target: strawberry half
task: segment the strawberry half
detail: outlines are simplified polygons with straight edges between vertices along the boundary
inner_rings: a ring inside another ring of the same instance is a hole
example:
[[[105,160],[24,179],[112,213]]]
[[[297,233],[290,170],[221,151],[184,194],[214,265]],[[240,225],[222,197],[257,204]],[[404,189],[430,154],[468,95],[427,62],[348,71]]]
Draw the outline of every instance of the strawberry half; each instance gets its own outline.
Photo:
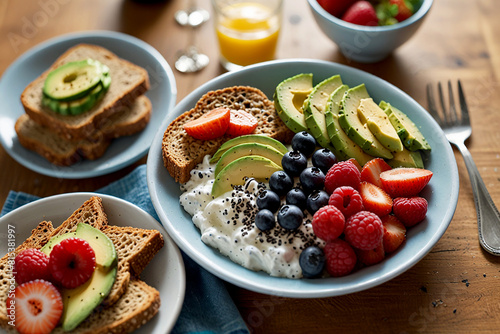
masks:
[[[346,10],[351,4],[355,2],[355,0],[317,0],[318,4],[323,7],[326,11],[335,16],[340,17]]]
[[[395,19],[399,22],[401,22],[407,19],[413,15],[414,11],[413,5],[407,1],[405,0],[389,0],[390,5],[396,5],[397,7],[397,14],[395,15]]]
[[[365,250],[355,249],[356,255],[358,260],[362,263],[368,266],[376,264],[382,261],[385,257],[385,252],[384,247],[382,241],[379,246],[378,246],[374,249],[369,250]]]
[[[391,170],[380,173],[380,180],[382,184],[382,188],[393,198],[398,197],[409,197],[418,195],[423,188],[428,184],[433,174],[431,171],[425,169],[415,168],[395,168]]]
[[[385,171],[393,169],[392,167],[385,162],[382,158],[376,158],[367,162],[363,167],[361,171],[361,181],[365,181],[373,184],[379,187],[383,187],[380,180],[380,174]]]
[[[189,122],[185,123],[183,127],[186,132],[191,136],[197,139],[204,140],[209,140],[221,137],[223,136],[228,128],[230,121],[230,109],[226,108],[216,108],[204,114],[198,118]]]
[[[406,228],[402,222],[394,215],[387,215],[381,218],[383,225],[384,230],[383,239],[383,243],[385,252],[388,253],[394,252],[395,250],[399,248],[406,238]]]
[[[38,333],[39,334],[48,334],[56,327],[61,317],[63,310],[63,305],[62,298],[58,290],[51,283],[44,280],[34,280],[22,284],[16,287],[12,294],[11,292],[6,302],[7,313],[14,312],[15,316],[15,327],[18,332],[22,334]]]
[[[361,181],[359,192],[362,198],[365,210],[367,210],[374,213],[380,217],[382,217],[388,214],[392,211],[392,206],[393,202],[390,196],[381,188],[375,185],[365,181]]]
[[[235,137],[243,135],[251,134],[255,129],[258,125],[258,120],[254,116],[249,113],[242,110],[230,110],[230,120],[229,125],[226,131],[226,134],[232,137]]]
[[[342,20],[351,23],[359,25],[368,26],[378,26],[378,18],[375,10],[372,4],[368,1],[358,1],[349,7],[342,17]]]

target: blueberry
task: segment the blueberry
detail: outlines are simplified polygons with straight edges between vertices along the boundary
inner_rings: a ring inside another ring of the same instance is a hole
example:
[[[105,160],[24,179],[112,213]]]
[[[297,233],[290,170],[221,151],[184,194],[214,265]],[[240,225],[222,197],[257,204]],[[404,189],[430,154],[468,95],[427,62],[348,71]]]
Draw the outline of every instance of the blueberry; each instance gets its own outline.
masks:
[[[293,230],[298,228],[302,224],[303,220],[303,214],[302,210],[298,207],[294,205],[285,205],[278,211],[277,220],[279,225],[284,228],[289,230]]]
[[[260,209],[262,210],[258,211],[255,217],[255,223],[256,227],[263,231],[269,230],[273,228],[276,224],[274,213],[267,209]]]
[[[307,197],[304,193],[300,188],[292,188],[286,195],[286,204],[289,204],[298,206],[301,210],[305,210],[306,208],[306,203]]]
[[[332,166],[336,163],[337,163],[337,159],[333,152],[328,149],[324,148],[325,149],[320,149],[315,151],[312,157],[312,162],[315,167],[317,167],[322,170],[325,175]]]
[[[299,259],[299,263],[302,270],[303,276],[307,278],[314,278],[319,276],[323,271],[325,266],[326,260],[324,253],[322,249],[316,246],[309,246],[301,252]]]
[[[293,180],[286,172],[282,171],[275,171],[271,176],[269,180],[269,185],[272,191],[273,191],[280,196],[284,196],[293,186]]]
[[[283,155],[282,162],[282,166],[285,172],[292,177],[299,176],[302,171],[307,167],[307,159],[305,155],[298,151],[290,151]]]
[[[301,131],[303,132],[296,133],[292,139],[291,145],[294,150],[299,151],[305,155],[307,157],[309,157],[314,151],[316,147],[316,141],[314,137],[306,131]]]
[[[323,189],[325,179],[325,175],[319,168],[315,167],[309,167],[304,169],[300,175],[300,182],[305,193],[310,193],[315,190]]]
[[[269,190],[265,190],[261,192],[260,193],[256,199],[256,203],[259,209],[267,209],[274,213],[275,212],[277,211],[280,205],[280,197],[273,191]]]
[[[307,210],[308,210],[310,214],[314,215],[314,213],[322,207],[328,205],[329,200],[329,196],[325,191],[321,190],[314,190],[308,197],[306,203]]]

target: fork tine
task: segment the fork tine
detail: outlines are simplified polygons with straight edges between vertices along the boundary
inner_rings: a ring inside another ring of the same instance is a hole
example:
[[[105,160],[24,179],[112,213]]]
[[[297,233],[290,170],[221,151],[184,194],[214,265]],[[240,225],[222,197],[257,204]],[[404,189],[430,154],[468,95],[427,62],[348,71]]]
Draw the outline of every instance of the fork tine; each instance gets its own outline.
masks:
[[[458,91],[460,104],[461,110],[461,116],[462,124],[466,125],[470,125],[470,121],[468,107],[465,98],[460,80],[458,80]]]
[[[427,98],[428,108],[431,115],[438,123],[441,127],[442,126],[442,122],[441,118],[438,113],[434,97],[433,89],[431,84],[427,84]]]
[[[449,119],[446,107],[444,101],[444,97],[442,87],[440,81],[438,84],[438,90],[439,98],[443,114],[443,125],[449,125]]]
[[[449,99],[449,112],[450,122],[455,123],[457,123],[456,122],[458,118],[455,105],[455,100],[451,82],[449,79],[448,83]]]

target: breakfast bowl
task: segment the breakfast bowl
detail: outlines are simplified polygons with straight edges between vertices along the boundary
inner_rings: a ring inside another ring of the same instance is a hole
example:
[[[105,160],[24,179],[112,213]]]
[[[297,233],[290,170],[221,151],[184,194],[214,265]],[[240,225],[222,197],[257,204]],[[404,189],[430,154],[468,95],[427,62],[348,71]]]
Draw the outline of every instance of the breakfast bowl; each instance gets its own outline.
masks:
[[[311,298],[343,295],[368,289],[388,281],[408,270],[422,259],[434,247],[446,230],[454,214],[458,198],[458,172],[453,152],[438,124],[434,120],[418,103],[400,89],[373,75],[347,66],[325,61],[305,59],[287,59],[262,63],[246,67],[238,71],[226,73],[207,82],[196,89],[179,102],[172,113],[167,116],[159,128],[148,155],[147,166],[147,182],[153,205],[162,223],[174,241],[185,253],[206,270],[226,281],[249,290],[272,295],[301,298]],[[432,178],[421,194],[429,203],[426,219],[408,230],[407,239],[401,248],[388,256],[378,264],[362,268],[342,277],[328,277],[313,279],[295,279],[272,276],[262,271],[253,271],[242,267],[202,241],[200,231],[194,224],[191,217],[180,203],[181,187],[168,172],[164,165],[162,154],[162,142],[164,133],[170,123],[180,115],[192,108],[202,96],[208,92],[232,86],[250,86],[260,89],[271,100],[278,84],[284,80],[301,73],[312,73],[314,83],[318,83],[325,79],[337,74],[341,76],[343,83],[352,87],[364,83],[371,97],[377,102],[384,100],[403,110],[421,130],[433,149],[424,159],[425,167],[433,172]]]
[[[421,0],[420,5],[412,16],[401,22],[392,25],[380,26],[363,26],[347,22],[329,13],[319,4],[317,0],[308,0],[309,6],[318,25],[327,37],[337,44],[341,53],[347,58],[362,63],[374,63],[382,60],[392,53],[392,52],[411,38],[421,25],[428,13],[433,3],[433,0]]]

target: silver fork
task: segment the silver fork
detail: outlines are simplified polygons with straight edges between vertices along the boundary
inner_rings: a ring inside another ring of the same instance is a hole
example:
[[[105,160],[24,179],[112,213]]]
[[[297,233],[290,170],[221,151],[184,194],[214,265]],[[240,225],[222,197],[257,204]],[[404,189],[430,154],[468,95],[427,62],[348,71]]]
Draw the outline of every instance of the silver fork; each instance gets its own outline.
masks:
[[[440,117],[437,109],[433,91],[431,84],[427,85],[427,95],[429,112],[439,124],[443,130],[448,141],[459,149],[462,155],[468,171],[471,182],[477,214],[478,228],[478,234],[480,243],[485,250],[493,255],[500,256],[500,214],[494,203],[474,162],[470,153],[465,144],[465,140],[469,138],[472,132],[467,104],[465,98],[460,80],[458,82],[458,92],[461,112],[459,118],[455,105],[455,100],[451,82],[448,80],[449,102],[449,109],[446,108],[443,90],[440,83],[438,83],[438,94],[443,116]]]

